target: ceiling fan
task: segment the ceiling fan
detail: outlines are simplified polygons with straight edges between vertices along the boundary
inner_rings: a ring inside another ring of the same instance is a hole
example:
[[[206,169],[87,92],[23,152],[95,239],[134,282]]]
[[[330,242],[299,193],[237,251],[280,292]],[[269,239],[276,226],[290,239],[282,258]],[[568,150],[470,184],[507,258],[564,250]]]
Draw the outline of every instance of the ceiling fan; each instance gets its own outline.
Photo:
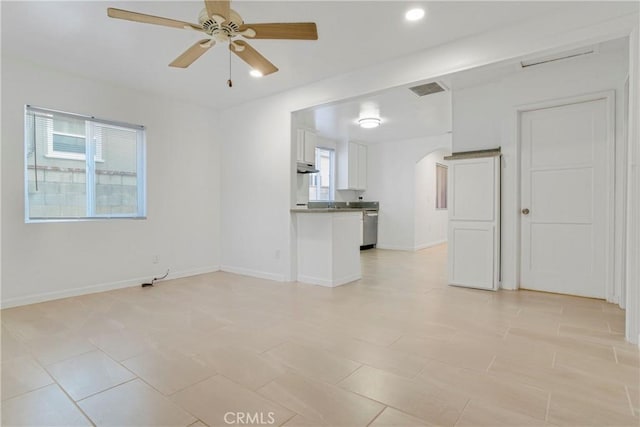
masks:
[[[234,53],[263,76],[279,71],[274,65],[240,37],[251,39],[279,39],[318,40],[316,23],[275,23],[245,24],[240,15],[230,8],[230,0],[204,0],[205,5],[198,17],[198,24],[113,8],[108,8],[108,16],[113,18],[203,32],[209,37],[198,41],[168,65],[173,67],[186,68],[190,65],[218,42],[228,42],[230,51]]]

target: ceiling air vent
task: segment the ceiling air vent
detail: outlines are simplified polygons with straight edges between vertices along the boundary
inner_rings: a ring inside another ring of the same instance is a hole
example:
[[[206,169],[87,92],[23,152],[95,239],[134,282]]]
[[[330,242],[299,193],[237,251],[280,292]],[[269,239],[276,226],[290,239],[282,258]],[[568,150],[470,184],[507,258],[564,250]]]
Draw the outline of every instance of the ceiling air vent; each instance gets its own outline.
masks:
[[[443,86],[436,82],[433,82],[425,84],[416,86],[408,88],[418,96],[422,97],[423,96],[441,92],[447,90]]]

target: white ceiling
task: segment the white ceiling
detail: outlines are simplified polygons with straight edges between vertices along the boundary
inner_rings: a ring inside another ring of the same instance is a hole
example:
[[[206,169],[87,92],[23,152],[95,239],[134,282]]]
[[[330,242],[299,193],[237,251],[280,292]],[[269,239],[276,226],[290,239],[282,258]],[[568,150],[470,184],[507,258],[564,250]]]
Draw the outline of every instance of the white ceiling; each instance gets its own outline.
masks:
[[[349,140],[363,142],[367,144],[392,141],[398,141],[444,134],[451,131],[452,117],[451,91],[442,92],[422,97],[417,96],[408,88],[425,82],[417,82],[412,84],[329,104],[320,105],[303,110],[294,113],[295,125],[314,129],[323,137],[334,140]],[[498,81],[509,75],[525,72],[520,65],[520,59],[516,59],[488,65],[442,77],[436,81],[452,91]],[[628,39],[617,39],[589,46],[601,54],[612,52],[626,51],[628,47]],[[358,119],[367,116],[381,117],[382,123],[377,129],[361,129],[357,123]],[[545,55],[552,52],[542,52],[534,57]],[[560,49],[552,53],[561,53]]]
[[[314,129],[323,137],[334,140],[348,140],[372,143],[403,140],[420,137],[440,135],[451,131],[451,92],[447,91],[420,97],[409,90],[407,86],[393,89],[341,102],[314,107],[294,113],[295,125]],[[381,118],[381,126],[371,129],[363,129],[357,124],[358,118],[373,117]]]
[[[578,6],[557,2],[480,2],[356,1],[254,2],[235,0],[231,6],[243,16],[245,22],[279,22],[314,21],[318,24],[319,41],[256,40],[250,43],[281,69],[278,73],[259,79],[248,77],[248,67],[236,57],[232,58],[234,88],[228,88],[229,52],[225,46],[217,46],[185,70],[168,67],[168,63],[202,36],[196,32],[111,19],[105,14],[108,6],[197,23],[197,16],[204,3],[200,1],[148,1],[126,2],[115,1],[2,1],[2,55],[10,55],[55,68],[124,86],[166,95],[214,107],[233,105],[364,67],[498,27],[516,24],[520,21],[551,14],[559,8]],[[402,17],[409,7],[419,4],[427,9],[427,17],[420,22],[408,23]]]

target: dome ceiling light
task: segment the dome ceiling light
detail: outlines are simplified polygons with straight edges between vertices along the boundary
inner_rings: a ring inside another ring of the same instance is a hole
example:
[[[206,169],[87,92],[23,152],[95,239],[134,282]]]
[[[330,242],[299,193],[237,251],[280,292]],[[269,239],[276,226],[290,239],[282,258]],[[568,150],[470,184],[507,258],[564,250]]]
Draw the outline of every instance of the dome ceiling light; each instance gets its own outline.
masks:
[[[372,117],[368,117],[366,118],[362,118],[358,120],[358,123],[361,128],[367,129],[374,128],[378,127],[381,123],[381,122],[380,118]]]

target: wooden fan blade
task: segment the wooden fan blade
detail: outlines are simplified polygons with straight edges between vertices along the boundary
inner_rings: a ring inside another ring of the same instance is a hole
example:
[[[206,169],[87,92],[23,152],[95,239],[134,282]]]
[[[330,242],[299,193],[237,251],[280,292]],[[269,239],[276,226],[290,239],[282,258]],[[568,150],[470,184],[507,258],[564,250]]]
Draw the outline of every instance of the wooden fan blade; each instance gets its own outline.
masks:
[[[208,39],[204,39],[197,42],[188,49],[173,61],[169,65],[173,67],[186,68],[190,65],[212,47],[215,45],[215,41]]]
[[[218,0],[205,0],[206,9],[210,18],[213,18],[214,16],[218,16],[223,18],[223,20],[228,20],[229,16],[230,6],[230,0],[225,0],[220,1]]]
[[[263,76],[276,72],[279,69],[247,43],[241,40],[237,40],[232,44],[229,45],[229,49],[254,69],[260,71]],[[236,50],[235,44],[236,44],[245,49],[240,50]]]
[[[138,22],[159,25],[183,29],[189,29],[189,28],[200,31],[203,31],[202,27],[199,25],[177,20],[150,15],[134,12],[113,8],[108,8],[108,17]]]
[[[286,39],[309,40],[316,40],[318,39],[316,23],[263,23],[261,24],[244,24],[240,26],[240,31],[251,29],[255,31],[255,36],[244,35],[246,37],[256,39]]]

